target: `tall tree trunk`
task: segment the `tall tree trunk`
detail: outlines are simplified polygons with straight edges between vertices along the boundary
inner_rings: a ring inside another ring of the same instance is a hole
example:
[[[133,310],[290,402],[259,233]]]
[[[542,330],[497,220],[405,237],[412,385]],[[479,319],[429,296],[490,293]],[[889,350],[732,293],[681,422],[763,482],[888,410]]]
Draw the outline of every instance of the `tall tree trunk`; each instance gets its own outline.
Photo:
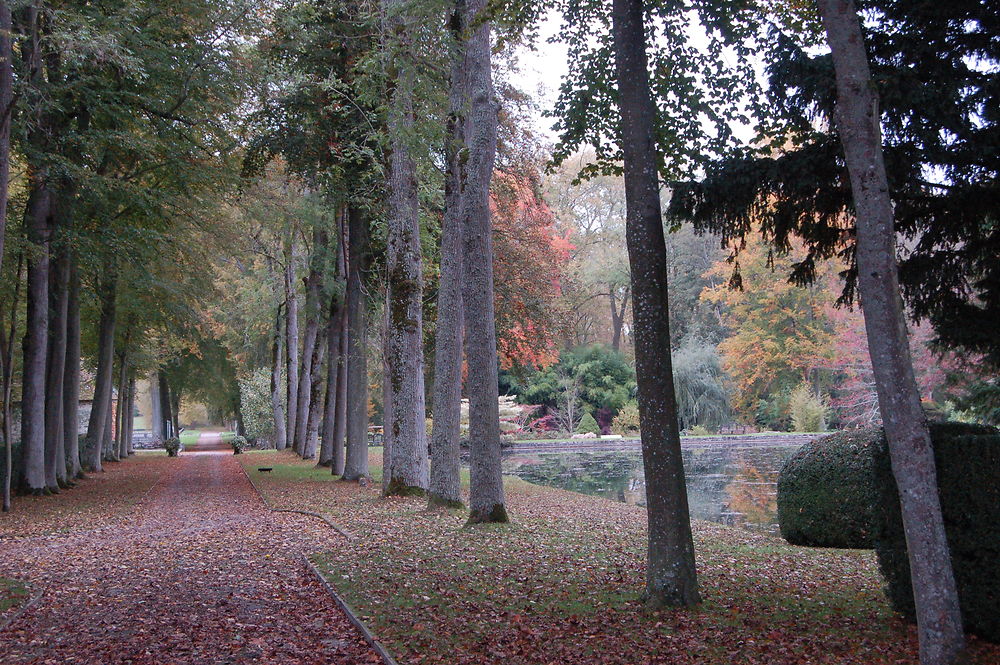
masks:
[[[332,470],[334,475],[342,475],[344,471],[346,460],[347,402],[348,404],[347,381],[347,357],[349,349],[349,333],[347,327],[345,311],[342,317],[339,345],[340,351],[336,382],[337,390],[335,406],[336,410],[333,440]]]
[[[64,227],[58,227],[52,242],[52,255],[49,286],[49,308],[45,413],[46,483],[50,491],[56,492],[67,484],[66,454],[65,446],[64,391],[66,365],[69,280],[68,251],[65,239],[60,232]]]
[[[461,214],[465,131],[466,104],[469,96],[465,54],[466,48],[467,10],[465,0],[456,0],[449,20],[452,43],[449,106],[446,146],[447,168],[445,183],[445,206],[442,224],[440,255],[440,271],[435,338],[435,359],[432,410],[432,431],[429,494],[429,506],[457,507],[461,505],[460,484],[460,446],[462,339],[462,280],[463,226]]]
[[[175,437],[180,435],[179,411],[181,400],[181,395],[179,391],[171,388],[168,394],[169,396],[170,408],[169,412],[172,420],[172,427]]]
[[[640,422],[647,500],[648,534],[646,597],[649,606],[686,606],[700,602],[680,442],[670,351],[666,250],[662,224],[654,131],[656,112],[650,92],[642,0],[613,0],[613,36],[621,118],[620,144],[623,150],[626,199],[626,239],[630,262],[634,336]]]
[[[173,419],[171,413],[171,406],[168,380],[164,371],[160,370],[157,374],[158,387],[158,392],[160,400],[160,407],[161,421],[165,439],[179,436],[177,432],[173,430]]]
[[[127,457],[126,440],[126,425],[128,409],[128,387],[129,383],[128,372],[128,352],[123,350],[119,356],[118,400],[116,414],[116,428],[115,447],[117,459],[123,459]]]
[[[290,234],[290,239],[285,252],[285,267],[286,343],[286,406],[288,447],[293,447],[294,443],[298,410],[299,360],[298,297],[297,286],[295,278],[296,249],[294,227]]]
[[[313,365],[316,356],[317,344],[323,309],[321,302],[322,283],[322,258],[325,252],[326,234],[318,229],[313,232],[313,247],[306,284],[305,317],[306,321],[303,339],[301,364],[299,374],[296,426],[293,437],[293,447],[300,456],[305,457],[308,444],[308,422],[312,404]]]
[[[3,317],[0,315],[0,392],[0,406],[2,410],[0,417],[5,448],[4,478],[2,504],[2,512],[11,511],[11,499],[13,463],[12,420],[11,397],[13,373],[14,341],[17,331],[16,327],[23,258],[23,254],[19,254],[15,278],[14,292],[12,300],[9,331],[3,331]]]
[[[10,139],[10,133],[13,110],[13,81],[12,18],[10,7],[7,2],[1,2],[0,7],[0,271],[4,257],[7,214],[7,205],[9,194]],[[5,356],[0,362],[0,375],[2,375],[2,402],[3,414],[1,415],[5,448],[5,471],[2,504],[3,513],[9,511],[11,506],[12,445],[9,419],[10,379],[7,374],[12,370],[10,366],[11,356]]]
[[[117,277],[112,261],[106,261],[99,288],[99,296],[101,307],[98,329],[98,359],[93,400],[87,429],[84,464],[84,469],[91,472],[102,471],[103,445],[105,438],[106,414],[112,400],[112,369],[114,353]]]
[[[274,336],[272,342],[272,359],[270,388],[272,413],[274,424],[274,449],[283,451],[287,445],[286,421],[282,396],[282,378],[281,367],[283,354],[282,335],[282,328],[281,323],[282,319],[281,306],[279,305],[275,319]]]
[[[480,13],[486,10],[487,0],[471,0],[468,5],[470,20],[468,25],[478,25],[468,42],[466,59],[469,84],[469,113],[466,141],[468,156],[462,210],[464,233],[464,270],[463,299],[466,330],[465,342],[469,376],[470,500],[469,523],[508,522],[503,489],[498,405],[497,354],[494,297],[492,230],[489,201],[489,191],[496,155],[498,108],[492,81],[491,62],[490,22],[480,20]]]
[[[151,422],[150,427],[151,435],[154,441],[162,441],[166,438],[165,434],[164,421],[162,407],[162,398],[160,392],[160,381],[158,372],[154,372],[149,375],[149,391],[151,407]]]
[[[114,389],[112,386],[112,396],[109,400],[105,413],[105,420],[104,441],[102,445],[103,457],[103,461],[118,461],[116,442],[116,435],[117,429],[115,419],[116,400],[114,394]]]
[[[68,255],[69,282],[67,296],[66,351],[64,368],[63,407],[63,429],[67,462],[67,477],[72,480],[83,477],[79,437],[80,360],[81,350],[80,307],[80,285],[78,261],[75,251],[71,250]]]
[[[835,119],[845,153],[855,205],[857,233],[856,250],[859,289],[875,382],[894,476],[898,487],[903,524],[906,538],[919,633],[920,661],[923,665],[945,665],[955,662],[965,647],[961,614],[939,499],[932,445],[912,366],[896,261],[894,219],[882,149],[877,97],[871,77],[860,21],[853,0],[819,0],[818,4],[828,38],[836,74],[837,100]]]
[[[326,337],[328,326],[322,326],[315,342],[311,364],[310,374],[311,378],[309,408],[303,455],[304,459],[315,459],[317,452],[319,432],[322,421],[324,400],[323,389],[325,383],[323,371],[327,348]]]
[[[336,280],[340,287],[331,299],[329,310],[327,338],[327,363],[326,394],[323,414],[322,443],[319,461],[320,466],[335,466],[335,450],[339,449],[343,460],[343,442],[336,439],[338,431],[337,411],[339,403],[338,396],[342,387],[338,382],[338,378],[343,379],[342,372],[346,350],[342,345],[345,325],[346,304],[344,300],[346,289],[346,241],[345,207],[338,215]]]
[[[625,311],[626,313],[629,298],[628,293],[624,296],[620,305],[617,302],[614,291],[614,286],[609,284],[609,294],[612,323],[612,341],[611,345],[614,351],[620,351],[621,339],[624,323]]]
[[[133,375],[129,380],[127,388],[128,400],[126,414],[126,430],[125,449],[126,455],[130,456],[134,454],[133,442],[134,436],[134,419],[136,391],[136,379]]]
[[[368,425],[368,374],[367,367],[368,325],[368,305],[364,290],[370,263],[368,221],[360,210],[351,207],[348,217],[348,279],[347,290],[348,342],[347,365],[347,421],[345,466],[342,475],[342,480],[359,480],[369,476],[367,431]]]
[[[388,65],[392,89],[389,107],[388,127],[391,145],[389,172],[389,194],[387,240],[387,263],[390,292],[388,303],[390,326],[388,345],[389,376],[392,398],[392,419],[388,426],[393,444],[388,464],[389,474],[385,491],[387,495],[423,494],[428,486],[428,449],[426,436],[422,321],[423,287],[416,166],[410,151],[411,135],[414,122],[413,97],[414,76],[409,17],[404,0],[382,0],[396,51]]]
[[[48,220],[51,213],[51,193],[41,174],[32,174],[32,187],[25,214],[25,224],[28,240],[26,303],[27,307],[25,334],[23,339],[21,434],[25,488],[33,494],[46,494],[45,411],[48,321],[49,229]]]
[[[10,152],[10,139],[13,110],[13,83],[12,16],[9,2],[1,2],[0,7],[0,269],[4,257],[8,199],[9,191]]]

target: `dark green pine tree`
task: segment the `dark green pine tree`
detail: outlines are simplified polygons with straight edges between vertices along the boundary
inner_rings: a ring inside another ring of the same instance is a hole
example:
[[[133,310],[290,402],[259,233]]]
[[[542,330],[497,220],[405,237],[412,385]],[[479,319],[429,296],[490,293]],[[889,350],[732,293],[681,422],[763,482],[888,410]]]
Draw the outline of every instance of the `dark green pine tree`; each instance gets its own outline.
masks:
[[[986,356],[991,364],[1000,366],[1000,339],[993,330],[1000,317],[1000,236],[996,203],[1000,198],[1000,58],[1000,3],[986,0],[964,0],[942,3],[931,0],[866,0],[858,3],[868,19],[865,37],[880,109],[886,164],[898,231],[903,236],[900,275],[904,296],[914,315],[930,320],[944,346]],[[846,276],[844,300],[854,298],[854,226],[850,183],[833,113],[836,94],[831,55],[808,49],[803,30],[793,34],[773,28],[767,66],[769,88],[759,150],[720,160],[707,168],[703,181],[676,183],[668,214],[724,236],[735,244],[756,225],[778,250],[787,249],[792,235],[805,239],[811,251],[794,269],[793,281],[809,282],[816,260],[839,253],[853,266]]]

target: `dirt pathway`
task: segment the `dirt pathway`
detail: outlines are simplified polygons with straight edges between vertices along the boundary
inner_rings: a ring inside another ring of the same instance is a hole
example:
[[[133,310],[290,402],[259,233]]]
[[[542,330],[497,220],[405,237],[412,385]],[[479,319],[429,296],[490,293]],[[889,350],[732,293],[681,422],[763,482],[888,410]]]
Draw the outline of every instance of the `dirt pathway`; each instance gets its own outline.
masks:
[[[229,450],[210,440],[180,456],[123,526],[68,535],[35,537],[0,541],[0,576],[27,578],[45,594],[39,603],[0,634],[0,663],[42,663],[110,665],[125,664],[351,664],[380,662],[302,563],[300,553],[345,547],[343,540],[323,523],[305,516],[271,513],[264,507]]]

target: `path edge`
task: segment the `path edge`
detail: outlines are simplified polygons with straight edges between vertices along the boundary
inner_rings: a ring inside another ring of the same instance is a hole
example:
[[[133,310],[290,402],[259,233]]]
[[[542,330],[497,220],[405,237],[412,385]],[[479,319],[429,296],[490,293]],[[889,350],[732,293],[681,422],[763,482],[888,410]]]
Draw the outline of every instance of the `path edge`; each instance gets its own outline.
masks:
[[[31,596],[28,601],[23,604],[9,616],[0,623],[0,632],[4,631],[12,625],[38,603],[43,596],[43,592],[39,591]]]
[[[375,637],[369,628],[358,616],[353,609],[336,591],[330,583],[315,565],[305,554],[301,554],[303,561],[307,567],[315,576],[338,606],[345,614],[349,620],[361,634],[364,639],[378,654],[385,665],[399,665],[382,644]]]
[[[353,541],[354,537],[327,517],[319,513],[295,509],[276,508],[272,507],[251,478],[246,468],[241,462],[237,460],[237,464],[244,474],[247,480],[262,503],[269,511],[279,513],[291,513],[300,514],[313,517],[320,519],[340,535],[349,541]]]

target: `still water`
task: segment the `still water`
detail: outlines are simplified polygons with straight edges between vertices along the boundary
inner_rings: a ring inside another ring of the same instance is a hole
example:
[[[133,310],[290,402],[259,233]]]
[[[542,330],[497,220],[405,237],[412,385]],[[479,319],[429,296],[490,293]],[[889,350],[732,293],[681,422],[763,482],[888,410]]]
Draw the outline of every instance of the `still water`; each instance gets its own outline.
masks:
[[[698,519],[771,531],[777,531],[776,498],[776,481],[783,462],[800,447],[801,442],[788,445],[758,446],[720,445],[684,446],[683,455],[691,517]],[[631,504],[645,505],[645,485],[640,451],[635,450],[598,451],[511,452],[504,459],[504,472],[533,483],[555,487]]]

